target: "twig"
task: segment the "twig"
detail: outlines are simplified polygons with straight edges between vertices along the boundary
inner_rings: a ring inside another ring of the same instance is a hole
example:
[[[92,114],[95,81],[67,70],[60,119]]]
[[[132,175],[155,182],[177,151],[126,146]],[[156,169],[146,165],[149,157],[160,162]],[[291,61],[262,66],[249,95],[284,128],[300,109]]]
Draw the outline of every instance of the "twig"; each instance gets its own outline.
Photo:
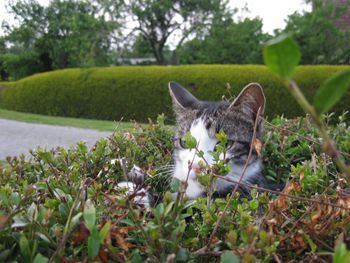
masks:
[[[273,256],[276,262],[278,263],[282,263],[282,262],[278,256],[276,256],[278,255],[274,253]]]

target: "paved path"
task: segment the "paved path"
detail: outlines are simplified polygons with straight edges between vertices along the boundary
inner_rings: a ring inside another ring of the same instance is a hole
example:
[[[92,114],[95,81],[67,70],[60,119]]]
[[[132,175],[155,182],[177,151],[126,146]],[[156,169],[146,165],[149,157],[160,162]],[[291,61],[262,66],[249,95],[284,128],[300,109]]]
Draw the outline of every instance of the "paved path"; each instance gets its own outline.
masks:
[[[50,149],[60,146],[67,148],[75,144],[80,141],[85,141],[90,148],[100,137],[106,137],[112,134],[112,132],[102,132],[94,130],[59,126],[39,124],[34,124],[15,121],[10,120],[0,119],[0,160],[4,159],[8,156],[17,156],[22,153],[27,154],[29,149],[37,148],[39,146],[43,148]]]

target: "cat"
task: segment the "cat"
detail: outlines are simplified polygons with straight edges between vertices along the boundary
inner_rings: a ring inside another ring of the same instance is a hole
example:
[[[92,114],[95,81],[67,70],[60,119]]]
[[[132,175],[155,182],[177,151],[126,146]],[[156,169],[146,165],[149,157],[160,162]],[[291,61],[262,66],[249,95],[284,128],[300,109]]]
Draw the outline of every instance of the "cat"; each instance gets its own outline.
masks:
[[[256,83],[252,83],[246,86],[232,103],[222,101],[216,102],[212,102],[200,101],[178,83],[174,82],[169,82],[169,88],[176,117],[176,125],[173,156],[174,165],[175,165],[173,176],[181,181],[185,181],[188,173],[188,185],[185,193],[189,200],[195,199],[206,195],[205,188],[197,181],[197,175],[200,171],[198,163],[202,158],[195,154],[196,151],[203,151],[206,162],[211,166],[214,162],[213,158],[210,152],[215,151],[215,147],[218,142],[215,135],[221,130],[226,134],[228,138],[226,158],[231,168],[229,173],[224,177],[234,181],[238,181],[240,177],[247,160],[253,135],[255,121],[257,117],[258,111],[260,109],[256,131],[256,138],[262,142],[263,130],[263,115],[265,107],[265,97],[262,89],[260,85]],[[263,169],[262,162],[256,150],[254,148],[243,178],[242,182],[251,184],[266,185],[262,172]],[[232,191],[235,184],[222,179],[218,179],[214,187],[216,196],[225,196]],[[189,131],[196,140],[198,144],[198,149],[187,149],[183,141],[183,136]],[[189,169],[189,163],[192,163],[190,172]]]
[[[261,86],[257,83],[252,83],[243,88],[241,92],[232,103],[224,101],[213,102],[201,101],[196,98],[188,91],[179,84],[175,82],[169,82],[169,91],[173,103],[173,107],[176,117],[176,125],[173,143],[174,143],[174,149],[172,155],[173,169],[172,176],[184,182],[188,176],[187,187],[185,194],[189,200],[192,200],[206,195],[205,188],[197,181],[197,176],[200,171],[199,166],[199,161],[203,159],[210,165],[214,163],[213,156],[209,153],[215,150],[218,141],[215,135],[221,130],[228,136],[228,141],[226,146],[227,152],[225,155],[226,160],[230,166],[230,172],[224,177],[237,182],[247,161],[251,143],[253,137],[255,120],[257,120],[256,133],[256,138],[261,141],[263,140],[263,117],[265,106],[265,97]],[[254,184],[262,186],[267,186],[263,173],[263,165],[258,153],[255,149],[252,149],[252,153],[242,180],[243,183]],[[216,181],[214,187],[216,197],[223,197],[231,192],[235,184],[219,178]],[[143,188],[141,189],[130,182],[123,182],[119,185],[128,188],[128,192],[142,192],[144,197],[138,197],[138,202],[147,205],[151,202],[151,195],[146,192]],[[183,139],[184,135],[188,132],[198,141],[197,149],[188,149]],[[203,152],[203,157],[197,156],[198,150]],[[138,172],[138,177],[143,176]]]

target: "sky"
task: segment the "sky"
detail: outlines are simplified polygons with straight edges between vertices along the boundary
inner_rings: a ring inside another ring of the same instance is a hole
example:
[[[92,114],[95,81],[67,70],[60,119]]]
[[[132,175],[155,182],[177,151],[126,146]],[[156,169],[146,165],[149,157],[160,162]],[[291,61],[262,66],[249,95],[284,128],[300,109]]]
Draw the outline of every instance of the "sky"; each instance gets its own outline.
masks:
[[[254,17],[258,16],[263,19],[264,26],[263,27],[264,32],[273,33],[273,30],[277,28],[283,28],[285,24],[285,20],[289,14],[291,14],[297,11],[301,12],[305,10],[308,11],[311,9],[310,5],[306,5],[303,0],[230,0],[231,7],[236,7],[240,9],[247,5],[250,12],[248,13],[239,13],[239,15],[250,17]],[[5,7],[7,0],[0,0],[0,21],[5,20],[11,21],[11,17],[6,11]],[[49,3],[49,0],[36,0],[40,3],[46,5]],[[0,36],[2,33],[0,28],[0,30]]]
[[[288,15],[292,14],[296,11],[302,12],[303,11],[311,11],[311,6],[305,4],[303,0],[230,0],[231,7],[243,8],[246,4],[250,12],[250,13],[244,15],[252,18],[257,16],[263,19],[263,32],[273,33],[274,29],[280,28],[284,28],[285,24],[285,20]]]

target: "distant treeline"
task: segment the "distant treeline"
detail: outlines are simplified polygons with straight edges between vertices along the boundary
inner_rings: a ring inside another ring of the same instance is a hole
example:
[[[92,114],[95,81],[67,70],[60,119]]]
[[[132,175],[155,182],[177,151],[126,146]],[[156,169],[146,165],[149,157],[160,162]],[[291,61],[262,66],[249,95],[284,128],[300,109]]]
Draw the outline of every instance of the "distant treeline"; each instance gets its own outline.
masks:
[[[181,1],[177,0],[135,0],[131,1],[115,0],[51,0],[48,6],[42,6],[36,1],[19,0],[13,1],[7,0],[8,11],[13,15],[15,23],[11,24],[2,20],[2,28],[5,35],[0,38],[0,80],[16,80],[35,73],[68,68],[106,66],[133,63],[166,65],[187,64],[262,64],[262,45],[275,34],[291,33],[300,46],[303,55],[301,64],[349,64],[350,55],[350,21],[344,18],[349,17],[348,1],[340,1],[338,5],[333,1],[305,0],[313,3],[313,11],[293,14],[286,18],[286,27],[270,35],[262,31],[263,24],[261,18],[239,18],[238,11],[230,8],[226,0]]]

